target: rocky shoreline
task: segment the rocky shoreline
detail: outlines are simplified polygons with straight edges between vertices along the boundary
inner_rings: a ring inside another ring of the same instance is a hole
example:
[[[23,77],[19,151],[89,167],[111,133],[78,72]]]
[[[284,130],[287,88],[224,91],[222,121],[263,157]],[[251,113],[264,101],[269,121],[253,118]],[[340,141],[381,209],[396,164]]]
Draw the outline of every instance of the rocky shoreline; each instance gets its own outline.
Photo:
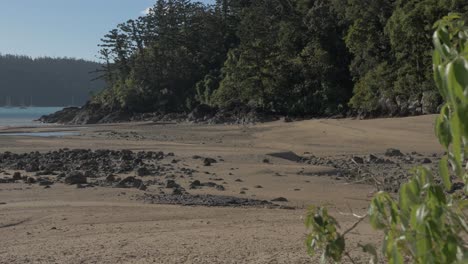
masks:
[[[265,112],[259,108],[235,102],[223,108],[211,107],[207,105],[199,105],[191,113],[167,113],[159,112],[135,113],[118,110],[106,109],[97,104],[92,103],[88,103],[82,107],[70,107],[49,115],[40,117],[38,121],[45,123],[56,123],[70,125],[99,124],[128,122],[141,121],[166,122],[183,122],[213,124],[252,124],[278,120],[279,116],[272,113]]]
[[[267,112],[258,107],[238,102],[232,102],[228,105],[222,108],[214,107],[202,104],[189,113],[169,113],[159,112],[137,113],[121,110],[109,109],[96,103],[89,102],[81,107],[69,107],[55,113],[40,117],[38,121],[45,123],[55,123],[71,125],[98,124],[140,121],[167,122],[184,122],[210,124],[252,124],[273,121],[283,118],[286,121],[300,120],[306,118],[312,118],[312,116],[301,116],[294,117],[282,114]],[[438,101],[432,98],[432,94],[426,92],[421,99],[407,100],[398,97],[394,99],[385,98],[381,98],[378,103],[377,108],[374,112],[349,111],[346,113],[334,115],[328,117],[337,118],[351,117],[366,118],[406,116],[413,116],[436,113],[440,111],[440,105]]]

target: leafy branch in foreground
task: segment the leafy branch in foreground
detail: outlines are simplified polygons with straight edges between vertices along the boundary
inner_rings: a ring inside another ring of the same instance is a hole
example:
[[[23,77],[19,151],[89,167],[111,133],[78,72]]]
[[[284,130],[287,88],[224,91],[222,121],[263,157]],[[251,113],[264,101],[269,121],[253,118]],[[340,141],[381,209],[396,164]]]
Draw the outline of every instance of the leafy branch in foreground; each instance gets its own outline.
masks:
[[[423,166],[414,168],[412,180],[400,187],[398,199],[385,192],[380,192],[372,199],[368,214],[372,227],[385,233],[380,254],[390,263],[466,263],[468,259],[468,246],[467,241],[468,229],[465,212],[468,202],[465,198],[468,191],[468,29],[459,15],[451,14],[435,24],[435,32],[433,38],[435,49],[433,57],[434,78],[445,103],[436,122],[436,135],[448,154],[441,159],[438,172],[443,184],[439,183],[431,171]],[[314,207],[309,210],[306,225],[309,230],[307,241],[308,253],[313,254],[317,251],[322,251],[322,262],[329,260],[339,263],[345,255],[351,262],[355,262],[346,249],[345,235],[350,232],[344,231],[341,235],[337,220],[329,215],[326,208]],[[371,245],[361,246],[364,251],[373,255],[370,263],[377,263],[377,250]],[[463,194],[448,194],[453,190],[452,181],[464,182]],[[352,228],[362,222],[362,217]]]

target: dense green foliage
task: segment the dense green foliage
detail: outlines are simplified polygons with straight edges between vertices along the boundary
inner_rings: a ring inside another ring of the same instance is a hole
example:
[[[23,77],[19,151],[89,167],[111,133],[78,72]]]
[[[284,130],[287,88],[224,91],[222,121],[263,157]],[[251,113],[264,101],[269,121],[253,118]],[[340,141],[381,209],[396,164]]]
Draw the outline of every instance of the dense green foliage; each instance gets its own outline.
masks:
[[[80,105],[84,104],[90,97],[91,93],[96,93],[105,87],[105,83],[100,80],[92,81],[99,75],[95,71],[102,66],[95,62],[66,58],[50,58],[46,57],[34,59],[26,56],[10,55],[0,55],[0,105],[10,104],[20,106],[18,105],[53,106],[65,106],[73,104]]]
[[[468,263],[468,247],[467,243],[468,227],[466,218],[468,186],[468,29],[460,15],[452,14],[437,22],[433,40],[435,48],[433,55],[433,77],[445,103],[436,122],[436,135],[448,154],[441,159],[439,166],[439,182],[428,168],[422,166],[414,169],[414,177],[407,183],[400,187],[398,200],[386,192],[379,192],[372,200],[368,214],[371,224],[375,229],[383,231],[384,235],[381,254],[389,263]],[[342,233],[338,231],[338,222],[323,208],[312,208],[308,214],[306,224],[310,231],[307,242],[309,252],[313,254],[318,248],[323,251],[322,260],[340,261],[345,256],[353,259],[346,250],[346,241],[345,236],[352,228]],[[372,254],[371,264],[377,262],[378,254],[373,245],[362,245],[364,251]],[[465,187],[461,193],[452,194],[452,180],[463,183]]]
[[[110,88],[95,99],[110,108],[123,108],[135,111],[188,111],[200,103],[216,106],[228,105],[233,100],[260,107],[269,111],[287,114],[331,115],[349,110],[372,114],[399,114],[435,112],[442,101],[431,79],[431,48],[429,44],[431,28],[437,18],[449,12],[468,13],[468,2],[461,0],[294,0],[218,0],[215,5],[206,5],[186,0],[158,0],[148,15],[120,24],[103,38],[101,54],[106,63],[104,76]]]

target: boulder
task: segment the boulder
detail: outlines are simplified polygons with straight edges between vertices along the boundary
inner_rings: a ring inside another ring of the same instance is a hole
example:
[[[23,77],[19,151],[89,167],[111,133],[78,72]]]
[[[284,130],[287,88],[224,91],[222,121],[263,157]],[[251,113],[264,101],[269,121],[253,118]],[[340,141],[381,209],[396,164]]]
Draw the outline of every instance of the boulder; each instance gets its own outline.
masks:
[[[65,184],[73,185],[78,184],[85,184],[87,183],[87,179],[81,172],[76,171],[68,173],[64,180]]]
[[[385,155],[385,156],[392,157],[399,157],[403,156],[403,154],[400,150],[392,148],[390,148],[386,150]]]

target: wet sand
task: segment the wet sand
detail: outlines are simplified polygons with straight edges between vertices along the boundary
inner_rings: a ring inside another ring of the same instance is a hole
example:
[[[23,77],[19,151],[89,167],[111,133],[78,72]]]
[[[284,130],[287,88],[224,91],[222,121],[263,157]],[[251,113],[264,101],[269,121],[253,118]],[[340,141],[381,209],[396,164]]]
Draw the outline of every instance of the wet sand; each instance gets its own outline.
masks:
[[[316,259],[307,256],[304,243],[305,233],[303,219],[308,205],[327,205],[346,229],[356,220],[338,212],[349,212],[349,207],[357,214],[364,214],[375,186],[349,183],[329,173],[333,169],[326,166],[319,166],[273,157],[267,154],[291,151],[301,156],[307,153],[317,156],[383,154],[387,148],[396,148],[405,153],[415,151],[424,155],[442,152],[433,133],[434,115],[408,118],[364,120],[313,120],[290,123],[276,122],[247,126],[205,125],[140,123],[78,127],[14,128],[0,131],[0,152],[9,151],[16,153],[53,151],[61,148],[102,149],[173,152],[180,164],[197,170],[196,179],[205,182],[216,177],[226,182],[224,191],[208,188],[188,191],[195,194],[225,195],[264,200],[285,197],[289,201],[283,204],[297,208],[293,210],[257,208],[214,208],[210,207],[148,204],[138,199],[143,193],[157,193],[156,187],[146,190],[97,187],[82,189],[62,184],[55,184],[46,190],[41,186],[21,183],[0,184],[0,263],[315,263]],[[358,242],[379,241],[379,236],[365,222],[351,234],[350,248]],[[1,133],[64,131],[64,129],[81,133],[62,137],[5,136]],[[194,155],[224,160],[206,168]],[[180,179],[181,184],[188,185],[189,179]],[[243,194],[239,193],[244,188],[249,189]],[[353,254],[360,255],[356,249]]]

